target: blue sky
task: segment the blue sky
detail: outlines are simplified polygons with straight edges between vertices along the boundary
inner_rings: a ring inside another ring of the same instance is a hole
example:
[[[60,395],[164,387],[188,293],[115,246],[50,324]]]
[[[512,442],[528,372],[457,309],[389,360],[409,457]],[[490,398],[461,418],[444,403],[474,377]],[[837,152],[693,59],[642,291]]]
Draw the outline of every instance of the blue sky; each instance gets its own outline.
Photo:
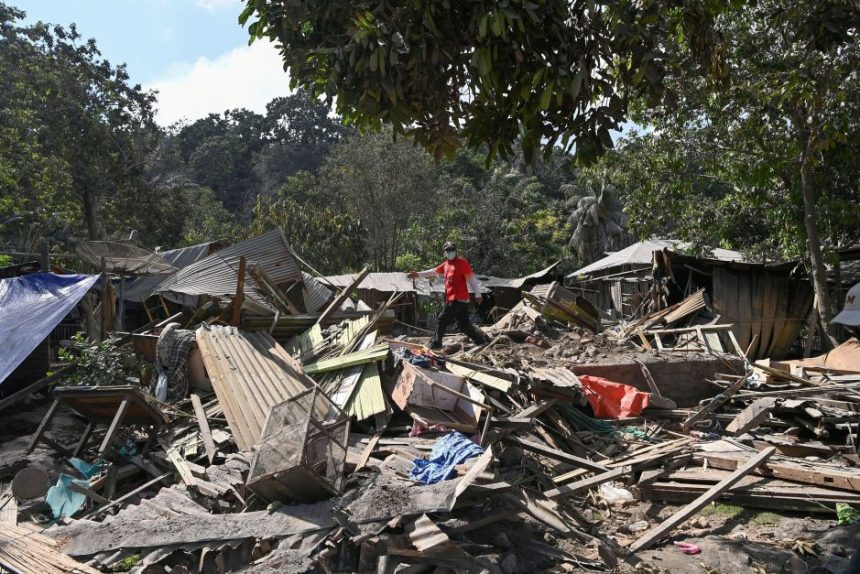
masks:
[[[242,106],[262,112],[266,103],[275,96],[288,94],[288,77],[283,71],[276,50],[267,42],[257,42],[249,48],[247,31],[236,22],[243,5],[239,0],[5,0],[28,13],[27,20],[67,25],[74,22],[82,36],[95,38],[102,53],[113,64],[126,63],[133,82],[159,90],[159,123],[168,124],[184,118],[192,120],[210,113]]]

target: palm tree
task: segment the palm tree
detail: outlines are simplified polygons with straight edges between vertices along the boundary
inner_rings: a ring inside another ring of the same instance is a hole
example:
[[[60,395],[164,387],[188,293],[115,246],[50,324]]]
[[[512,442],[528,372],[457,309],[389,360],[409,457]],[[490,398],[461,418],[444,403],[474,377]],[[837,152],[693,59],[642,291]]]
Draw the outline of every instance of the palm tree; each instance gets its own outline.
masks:
[[[598,175],[596,183],[583,185],[571,184],[564,184],[561,189],[569,198],[566,203],[566,207],[570,212],[569,219],[573,232],[567,246],[571,251],[576,254],[582,266],[600,258],[605,251],[618,249],[631,240],[626,229],[626,217],[623,211],[623,206],[608,175],[604,172]]]

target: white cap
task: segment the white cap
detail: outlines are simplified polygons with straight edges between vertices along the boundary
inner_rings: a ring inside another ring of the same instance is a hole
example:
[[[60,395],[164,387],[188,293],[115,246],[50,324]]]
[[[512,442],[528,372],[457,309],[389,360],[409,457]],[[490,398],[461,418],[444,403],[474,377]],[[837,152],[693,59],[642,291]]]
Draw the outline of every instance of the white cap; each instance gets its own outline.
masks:
[[[851,326],[860,326],[860,282],[849,290],[846,296],[845,304],[842,311],[834,317],[833,322]]]

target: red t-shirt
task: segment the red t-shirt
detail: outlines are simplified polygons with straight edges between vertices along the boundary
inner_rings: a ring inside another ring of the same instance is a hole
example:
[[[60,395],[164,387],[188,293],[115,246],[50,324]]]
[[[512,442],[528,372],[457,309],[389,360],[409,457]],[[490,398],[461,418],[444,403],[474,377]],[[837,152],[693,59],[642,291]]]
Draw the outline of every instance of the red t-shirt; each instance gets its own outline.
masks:
[[[456,259],[443,261],[440,265],[435,268],[436,273],[443,275],[445,280],[445,300],[447,304],[453,301],[468,301],[470,297],[467,284],[473,275],[473,270],[468,261],[460,257],[454,258]]]

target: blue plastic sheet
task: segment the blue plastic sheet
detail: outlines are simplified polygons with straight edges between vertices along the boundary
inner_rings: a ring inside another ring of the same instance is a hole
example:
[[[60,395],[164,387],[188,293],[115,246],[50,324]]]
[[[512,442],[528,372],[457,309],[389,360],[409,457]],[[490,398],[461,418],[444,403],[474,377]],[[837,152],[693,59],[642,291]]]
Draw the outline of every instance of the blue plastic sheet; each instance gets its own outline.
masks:
[[[89,480],[80,480],[64,473],[59,475],[57,484],[49,489],[47,494],[46,501],[50,507],[54,518],[59,518],[63,516],[73,516],[76,512],[82,508],[86,500],[86,496],[71,489],[69,484],[74,483],[88,489],[90,485]]]
[[[97,280],[98,275],[61,275],[50,273],[37,273],[0,280],[0,385],[50,333],[77,304]]]
[[[484,449],[460,433],[453,431],[436,441],[428,459],[415,459],[410,475],[412,479],[426,485],[443,481],[453,477],[455,473],[455,467],[469,459],[483,454]]]
[[[97,461],[91,464],[81,459],[73,457],[69,459],[69,464],[81,473],[85,478],[89,479],[100,472],[105,468],[105,463],[101,461]]]

